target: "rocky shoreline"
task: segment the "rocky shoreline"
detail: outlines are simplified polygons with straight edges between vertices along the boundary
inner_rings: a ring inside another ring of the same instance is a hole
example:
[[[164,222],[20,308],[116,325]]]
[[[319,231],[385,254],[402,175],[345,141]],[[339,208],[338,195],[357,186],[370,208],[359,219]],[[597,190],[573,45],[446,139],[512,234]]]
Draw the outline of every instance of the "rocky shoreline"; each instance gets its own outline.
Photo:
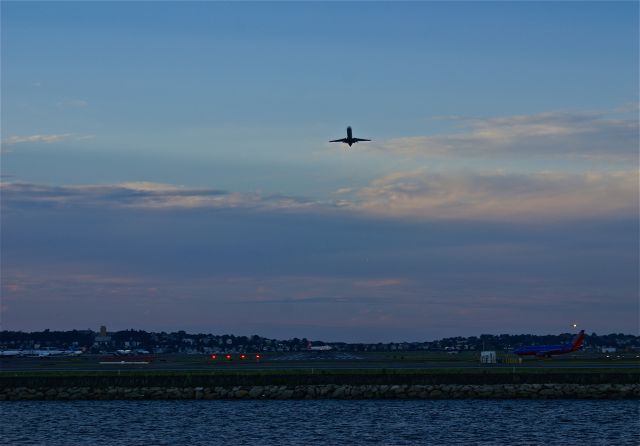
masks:
[[[563,384],[510,384],[464,385],[447,384],[435,385],[343,385],[337,384],[288,386],[284,385],[215,387],[127,387],[119,386],[97,387],[8,387],[0,388],[0,401],[35,400],[116,400],[215,399],[275,399],[279,400],[300,399],[640,399],[640,384]]]

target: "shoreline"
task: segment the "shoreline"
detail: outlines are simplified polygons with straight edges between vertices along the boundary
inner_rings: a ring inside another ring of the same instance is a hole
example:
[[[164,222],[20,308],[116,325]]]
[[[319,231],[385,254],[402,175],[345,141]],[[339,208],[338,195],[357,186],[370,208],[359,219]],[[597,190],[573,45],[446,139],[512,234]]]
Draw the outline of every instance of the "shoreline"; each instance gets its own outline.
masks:
[[[183,400],[258,399],[284,400],[295,399],[640,399],[640,384],[535,384],[453,385],[447,384],[435,385],[345,385],[326,384],[322,385],[292,386],[172,387],[132,387],[112,386],[103,388],[81,387],[30,388],[26,387],[0,388],[0,401],[49,400]]]
[[[0,374],[0,401],[33,400],[108,400],[119,399],[144,400],[167,399],[517,399],[640,399],[640,370],[619,370],[564,373],[551,371],[544,373],[520,370],[516,373],[477,372],[421,373],[334,373],[322,372],[313,374],[293,373],[282,370],[276,373],[179,373],[169,374],[104,372],[96,374],[43,373],[33,374]]]

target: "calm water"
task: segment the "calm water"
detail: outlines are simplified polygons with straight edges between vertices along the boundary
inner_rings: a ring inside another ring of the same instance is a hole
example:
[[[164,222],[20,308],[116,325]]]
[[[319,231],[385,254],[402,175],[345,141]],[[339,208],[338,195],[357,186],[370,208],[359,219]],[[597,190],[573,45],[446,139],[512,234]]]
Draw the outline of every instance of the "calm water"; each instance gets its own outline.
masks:
[[[390,401],[386,400],[346,401],[321,400],[317,401],[88,401],[66,402],[0,402],[1,445],[272,445],[345,444],[354,445],[375,444],[398,445],[435,444],[465,444],[484,445],[507,444],[550,445],[640,445],[640,401],[616,401],[560,400],[546,401],[513,400],[507,401],[465,400],[419,401]]]

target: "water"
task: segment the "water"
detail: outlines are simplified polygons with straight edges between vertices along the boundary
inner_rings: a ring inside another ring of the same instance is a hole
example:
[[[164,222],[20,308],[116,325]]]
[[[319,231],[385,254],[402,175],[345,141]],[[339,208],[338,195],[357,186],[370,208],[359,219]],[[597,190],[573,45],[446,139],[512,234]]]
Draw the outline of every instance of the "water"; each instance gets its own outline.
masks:
[[[314,444],[383,445],[455,444],[468,445],[516,444],[521,445],[640,445],[640,401],[549,400],[545,401],[517,400],[382,400],[348,401],[324,400],[294,401],[248,401],[79,401],[67,402],[41,401],[0,403],[0,445],[130,445],[310,445]]]

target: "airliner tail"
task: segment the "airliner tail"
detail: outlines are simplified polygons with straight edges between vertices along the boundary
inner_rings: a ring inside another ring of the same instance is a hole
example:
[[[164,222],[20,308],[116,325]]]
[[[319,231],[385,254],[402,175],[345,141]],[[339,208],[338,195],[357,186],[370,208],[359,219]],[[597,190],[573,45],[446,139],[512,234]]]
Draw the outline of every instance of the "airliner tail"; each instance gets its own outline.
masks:
[[[577,350],[583,346],[584,342],[584,336],[585,338],[584,330],[581,330],[575,337],[572,342],[572,346],[571,351],[573,351]]]

